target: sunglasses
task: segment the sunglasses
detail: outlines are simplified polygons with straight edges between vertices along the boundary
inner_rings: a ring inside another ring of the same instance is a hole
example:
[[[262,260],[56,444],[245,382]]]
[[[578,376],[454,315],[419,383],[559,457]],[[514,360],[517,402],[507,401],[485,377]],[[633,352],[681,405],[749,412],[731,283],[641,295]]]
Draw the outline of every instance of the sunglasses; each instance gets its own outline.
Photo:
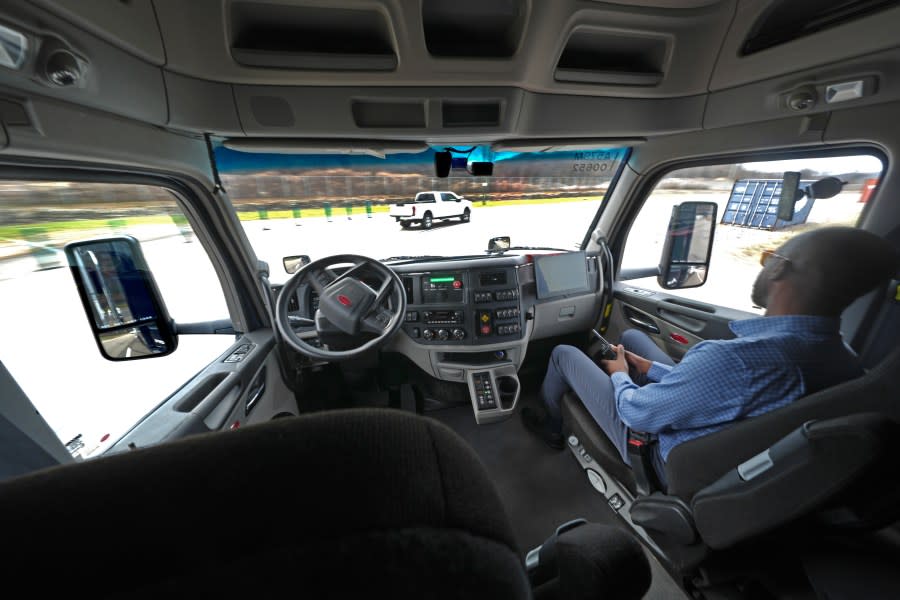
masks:
[[[771,258],[778,258],[788,262],[790,262],[790,259],[771,250],[762,250],[760,257],[760,265],[764,267]]]

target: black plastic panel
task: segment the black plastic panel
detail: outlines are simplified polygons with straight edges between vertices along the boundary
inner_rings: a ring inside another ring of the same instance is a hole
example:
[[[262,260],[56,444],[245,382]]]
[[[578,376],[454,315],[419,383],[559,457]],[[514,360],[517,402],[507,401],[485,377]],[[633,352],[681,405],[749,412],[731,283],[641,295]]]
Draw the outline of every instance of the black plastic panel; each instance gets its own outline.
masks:
[[[386,20],[379,11],[367,10],[280,5],[252,2],[236,2],[231,5],[232,41],[232,55],[238,63],[249,66],[269,68],[329,70],[394,70],[397,60]]]
[[[443,0],[422,0],[422,18],[426,45],[430,55],[444,57],[476,57],[499,58],[511,57],[517,50],[525,21],[526,6],[524,0],[454,0],[450,2]]]

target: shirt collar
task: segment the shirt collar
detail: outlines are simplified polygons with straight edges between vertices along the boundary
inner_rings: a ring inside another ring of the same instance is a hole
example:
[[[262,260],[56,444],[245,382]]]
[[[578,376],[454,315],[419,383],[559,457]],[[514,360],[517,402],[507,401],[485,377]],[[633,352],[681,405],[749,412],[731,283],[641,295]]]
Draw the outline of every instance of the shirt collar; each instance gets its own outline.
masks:
[[[732,321],[728,327],[739,337],[753,336],[761,334],[791,332],[800,332],[808,334],[838,334],[840,329],[840,318],[808,315],[786,315],[782,316],[768,316]]]

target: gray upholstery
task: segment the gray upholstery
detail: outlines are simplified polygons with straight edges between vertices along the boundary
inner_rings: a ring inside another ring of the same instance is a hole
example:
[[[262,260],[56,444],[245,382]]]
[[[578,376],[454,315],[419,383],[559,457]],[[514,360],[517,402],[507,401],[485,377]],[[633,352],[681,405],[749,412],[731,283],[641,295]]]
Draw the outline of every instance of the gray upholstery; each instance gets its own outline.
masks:
[[[678,445],[670,452],[666,464],[668,492],[687,501],[699,490],[717,480],[731,469],[767,448],[809,420],[834,418],[853,413],[870,412],[878,413],[900,421],[900,405],[897,386],[900,372],[900,345],[877,366],[861,377],[805,397],[788,406],[757,417],[740,422],[720,431]]]

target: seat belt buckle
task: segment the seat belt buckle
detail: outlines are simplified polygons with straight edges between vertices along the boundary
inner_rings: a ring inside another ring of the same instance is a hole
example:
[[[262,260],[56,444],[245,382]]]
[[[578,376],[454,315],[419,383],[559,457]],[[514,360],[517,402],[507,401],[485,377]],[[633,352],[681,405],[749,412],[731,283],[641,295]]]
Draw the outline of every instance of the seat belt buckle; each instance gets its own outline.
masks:
[[[628,431],[628,444],[630,453],[633,449],[643,453],[650,449],[651,446],[657,442],[657,439],[651,434],[643,432],[634,431],[630,429]]]
[[[628,429],[627,450],[633,473],[635,477],[636,490],[639,495],[647,495],[662,488],[653,464],[653,458],[654,446],[658,443],[658,439],[652,434]]]

